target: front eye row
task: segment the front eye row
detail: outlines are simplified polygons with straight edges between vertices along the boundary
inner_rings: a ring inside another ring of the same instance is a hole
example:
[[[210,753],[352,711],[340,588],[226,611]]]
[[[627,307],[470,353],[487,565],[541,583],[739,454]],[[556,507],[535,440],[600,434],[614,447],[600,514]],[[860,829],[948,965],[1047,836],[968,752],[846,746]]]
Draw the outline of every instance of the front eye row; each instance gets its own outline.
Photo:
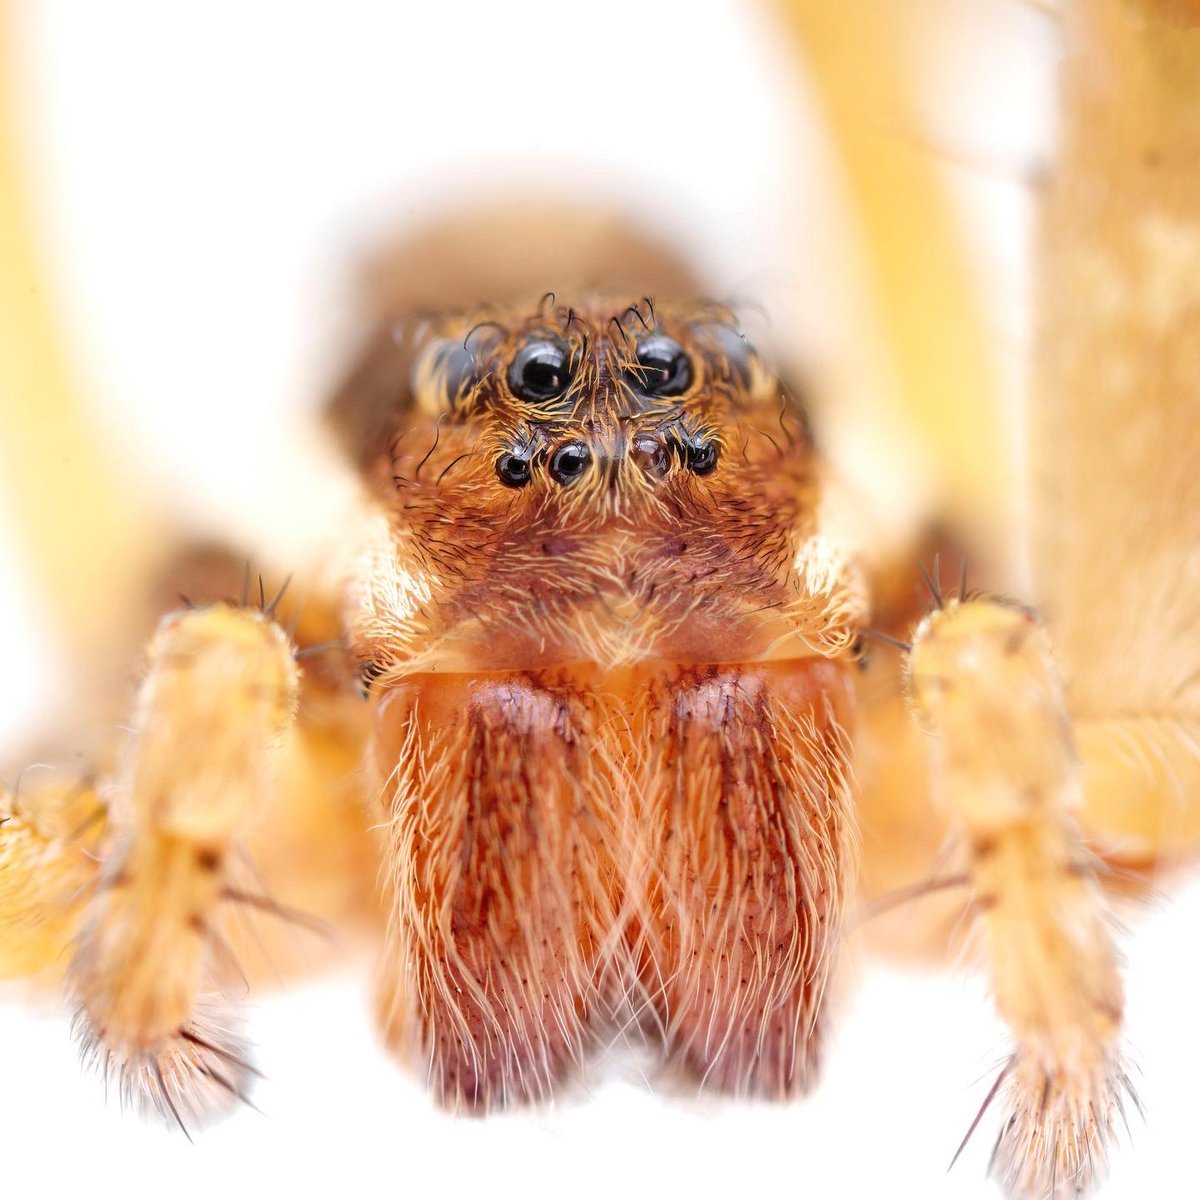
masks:
[[[720,449],[715,441],[696,438],[669,441],[650,435],[642,435],[635,439],[631,453],[634,460],[653,478],[662,478],[669,472],[673,449],[690,473],[705,477],[716,468]],[[572,441],[559,446],[549,458],[549,473],[554,482],[562,486],[570,486],[585,474],[592,461],[592,452],[584,442]],[[495,465],[497,476],[506,487],[517,489],[526,487],[533,479],[532,451],[501,454]]]
[[[571,484],[584,474],[591,461],[591,450],[583,442],[568,442],[557,449],[550,459],[549,472],[554,481],[563,486]],[[522,488],[532,481],[532,465],[530,452],[523,453],[507,453],[500,456],[496,463],[497,476],[504,485],[513,488]]]

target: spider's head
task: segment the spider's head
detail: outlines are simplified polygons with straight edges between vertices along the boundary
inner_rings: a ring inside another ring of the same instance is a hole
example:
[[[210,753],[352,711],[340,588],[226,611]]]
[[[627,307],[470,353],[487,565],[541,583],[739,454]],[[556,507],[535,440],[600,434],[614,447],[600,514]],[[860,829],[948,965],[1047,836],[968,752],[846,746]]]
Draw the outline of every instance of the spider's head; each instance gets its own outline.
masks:
[[[548,296],[530,310],[488,312],[393,328],[382,335],[344,394],[343,410],[353,411],[352,444],[377,493],[394,493],[415,524],[425,509],[469,500],[473,512],[490,505],[498,519],[520,526],[530,519],[569,521],[577,530],[642,510],[689,504],[701,480],[706,497],[720,496],[728,471],[743,481],[748,467],[778,455],[782,443],[808,445],[804,425],[727,310],[715,306],[657,307],[648,298],[632,304],[598,298],[569,307]]]
[[[723,307],[590,298],[568,305],[547,297],[537,304],[392,327],[381,334],[332,410],[383,515],[383,526],[361,565],[358,640],[377,661],[381,646],[438,646],[424,654],[441,669],[478,662],[481,654],[495,665],[568,661],[625,662],[655,655],[684,659],[793,652],[796,639],[824,654],[840,652],[859,609],[844,553],[825,537],[819,467],[803,417]],[[446,639],[487,645],[451,655]]]

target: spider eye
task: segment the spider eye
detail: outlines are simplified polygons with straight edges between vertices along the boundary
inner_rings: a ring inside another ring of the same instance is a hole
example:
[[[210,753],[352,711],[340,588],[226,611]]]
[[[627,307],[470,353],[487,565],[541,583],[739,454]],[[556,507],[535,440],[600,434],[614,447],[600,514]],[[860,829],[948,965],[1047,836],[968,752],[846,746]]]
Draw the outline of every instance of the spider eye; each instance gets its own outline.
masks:
[[[688,469],[694,474],[702,476],[710,474],[716,467],[719,455],[719,451],[717,443],[713,441],[700,441],[687,443],[683,451]]]
[[[414,363],[410,383],[413,392],[418,402],[427,413],[440,415],[448,410],[452,411],[465,399],[471,395],[479,381],[479,360],[476,353],[458,339],[439,338],[422,347]]]
[[[678,396],[687,391],[693,380],[693,368],[689,356],[675,340],[662,334],[652,334],[639,342],[637,350],[637,367],[631,372],[635,377],[635,385],[640,391],[659,396]]]
[[[460,343],[455,343],[443,353],[442,367],[446,399],[452,408],[477,381],[477,363],[474,355]]]
[[[530,482],[532,477],[531,466],[528,459],[516,454],[503,454],[496,461],[496,473],[501,483],[510,488],[522,488]]]
[[[591,461],[591,453],[587,446],[578,442],[562,445],[554,454],[550,464],[550,472],[553,479],[561,485],[568,485],[574,482],[584,473]]]
[[[631,456],[646,474],[656,479],[661,479],[669,472],[671,464],[671,453],[666,441],[656,436],[645,434],[634,437]]]
[[[571,379],[570,355],[565,344],[557,340],[536,340],[525,345],[512,362],[508,375],[509,387],[518,398],[537,403],[559,398],[566,389]]]
[[[741,332],[730,325],[720,325],[717,329],[716,339],[717,345],[722,355],[729,374],[745,385],[751,381],[751,364],[755,354],[753,347]]]

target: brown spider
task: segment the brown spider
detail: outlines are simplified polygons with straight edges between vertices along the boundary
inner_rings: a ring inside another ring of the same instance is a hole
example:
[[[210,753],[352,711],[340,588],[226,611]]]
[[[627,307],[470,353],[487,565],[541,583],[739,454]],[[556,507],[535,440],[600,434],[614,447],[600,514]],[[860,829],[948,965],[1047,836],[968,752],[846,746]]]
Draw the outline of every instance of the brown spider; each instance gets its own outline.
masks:
[[[1135,891],[1163,859],[1187,856],[1195,842],[1195,439],[1189,347],[1197,324],[1196,133],[1156,91],[1183,57],[1166,39],[1112,43],[1141,64],[1138,120],[1117,121],[1107,76],[1089,59],[1068,80],[1077,101],[1047,212],[1057,221],[1042,305],[1051,319],[1086,296],[1090,315],[1054,341],[1047,415],[1067,428],[1042,514],[1038,600],[1045,612],[944,582],[935,556],[927,605],[913,604],[911,564],[935,548],[958,552],[970,532],[931,536],[898,564],[873,550],[869,528],[823,462],[799,398],[743,337],[735,316],[631,250],[619,265],[654,291],[583,287],[604,271],[564,273],[572,292],[493,296],[467,285],[468,309],[426,317],[390,311],[330,408],[328,418],[363,485],[361,520],[346,535],[348,565],[313,574],[306,606],[238,582],[237,554],[188,555],[168,578],[190,577],[188,606],[163,617],[152,640],[124,756],[101,753],[94,777],[25,783],[0,812],[0,974],[50,978],[61,960],[88,1050],[128,1093],[184,1128],[246,1094],[252,1069],[225,988],[258,964],[250,915],[304,924],[319,918],[377,931],[376,869],[386,924],[377,1011],[388,1045],[423,1066],[442,1102],[471,1112],[550,1096],[599,1042],[636,1030],[677,1075],[717,1090],[785,1098],[815,1081],[849,897],[899,874],[920,882],[874,908],[935,892],[981,929],[998,1008],[1015,1042],[985,1101],[1005,1108],[994,1161],[1010,1188],[1029,1195],[1081,1191],[1097,1176],[1130,1092],[1120,1037],[1124,1001],[1107,898],[1119,880]],[[1088,137],[1093,112],[1110,119],[1102,147]],[[1145,580],[1182,579],[1148,597]],[[894,644],[867,657],[863,638]]]
[[[389,1045],[426,1065],[434,1092],[455,1109],[546,1098],[599,1038],[640,1027],[679,1073],[715,1089],[780,1097],[804,1091],[816,1077],[828,1007],[823,1003],[855,877],[854,743],[862,722],[901,704],[892,668],[859,662],[867,611],[866,567],[796,402],[719,307],[586,295],[417,322],[387,321],[331,407],[330,419],[365,480],[366,511],[342,602],[308,607],[289,633],[277,595],[200,603],[206,584],[154,634],[123,767],[97,781],[24,790],[5,823],[6,957],[37,965],[78,928],[69,975],[87,1045],[134,1099],[143,1098],[184,1127],[248,1087],[249,1060],[224,1003],[209,998],[247,951],[223,911],[250,906],[287,918],[314,907],[314,882],[347,864],[329,851],[350,818],[345,786],[366,744],[365,826],[380,825],[387,928],[378,1011]],[[1076,955],[1091,974],[1086,994],[1061,986],[1077,1074],[1054,1079],[1055,1118],[1098,1145],[1117,1105],[1120,988],[1095,884],[1063,805],[1072,759],[1044,634],[1029,612],[994,600],[941,597],[919,630],[909,669],[917,709],[945,733],[952,798],[970,835],[975,904],[1024,951],[1029,932],[999,904],[1026,905],[1025,887],[1052,890],[1070,925],[1047,928],[1051,959],[1020,966],[1052,976]],[[1024,1096],[1051,1088],[1041,1056],[1014,1060]],[[981,806],[974,789],[991,776],[1006,797]],[[980,724],[995,732],[994,756],[977,745]]]

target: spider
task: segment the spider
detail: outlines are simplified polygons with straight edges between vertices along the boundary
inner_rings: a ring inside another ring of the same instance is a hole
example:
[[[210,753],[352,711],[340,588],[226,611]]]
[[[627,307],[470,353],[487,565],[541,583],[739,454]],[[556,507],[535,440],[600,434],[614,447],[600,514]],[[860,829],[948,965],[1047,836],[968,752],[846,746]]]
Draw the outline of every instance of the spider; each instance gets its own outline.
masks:
[[[852,500],[826,463],[801,395],[744,336],[734,311],[696,298],[691,282],[639,247],[616,256],[630,281],[541,294],[518,288],[437,314],[386,313],[328,410],[329,424],[362,484],[363,508],[339,563],[298,585],[268,588],[233,550],[191,550],[165,576],[163,590],[185,592],[150,637],[126,746],[101,750],[94,773],[67,781],[24,777],[0,811],[0,969],[8,976],[64,975],[86,1051],[127,1095],[185,1130],[247,1095],[254,1070],[226,989],[260,957],[287,957],[263,922],[308,926],[330,916],[382,934],[377,1013],[387,1045],[424,1070],[440,1102],[472,1113],[553,1096],[598,1043],[619,1034],[645,1038],[674,1075],[706,1089],[784,1099],[817,1082],[838,956],[860,885],[907,872],[915,887],[868,900],[868,910],[941,900],[976,923],[1013,1048],[985,1101],[1004,1107],[994,1166],[1016,1194],[1066,1194],[1090,1185],[1132,1094],[1121,1042],[1122,991],[1108,893],[1138,887],[1161,861],[1186,856],[1195,815],[1194,663],[1164,647],[1163,629],[1189,633],[1196,501],[1184,344],[1195,319],[1195,184],[1178,165],[1196,146],[1181,127],[1168,150],[1135,124],[1107,147],[1132,185],[1119,195],[1097,185],[1116,171],[1069,128],[1055,204],[1093,217],[1060,229],[1045,306],[1095,298],[1076,343],[1056,343],[1054,415],[1069,427],[1052,503],[1060,541],[1041,553],[1037,609],[974,586],[961,564],[944,580],[943,560],[967,552],[971,531],[932,532],[900,560],[874,552]],[[1154,341],[1153,366],[1121,340],[1140,288]],[[1165,477],[1162,511],[1127,512],[1151,465]],[[1124,220],[1129,234],[1101,253],[1089,237]],[[1147,598],[1145,579],[1171,571],[1185,584]],[[1105,112],[1099,84],[1084,70],[1073,83]],[[927,601],[914,602],[915,564],[925,559]]]

